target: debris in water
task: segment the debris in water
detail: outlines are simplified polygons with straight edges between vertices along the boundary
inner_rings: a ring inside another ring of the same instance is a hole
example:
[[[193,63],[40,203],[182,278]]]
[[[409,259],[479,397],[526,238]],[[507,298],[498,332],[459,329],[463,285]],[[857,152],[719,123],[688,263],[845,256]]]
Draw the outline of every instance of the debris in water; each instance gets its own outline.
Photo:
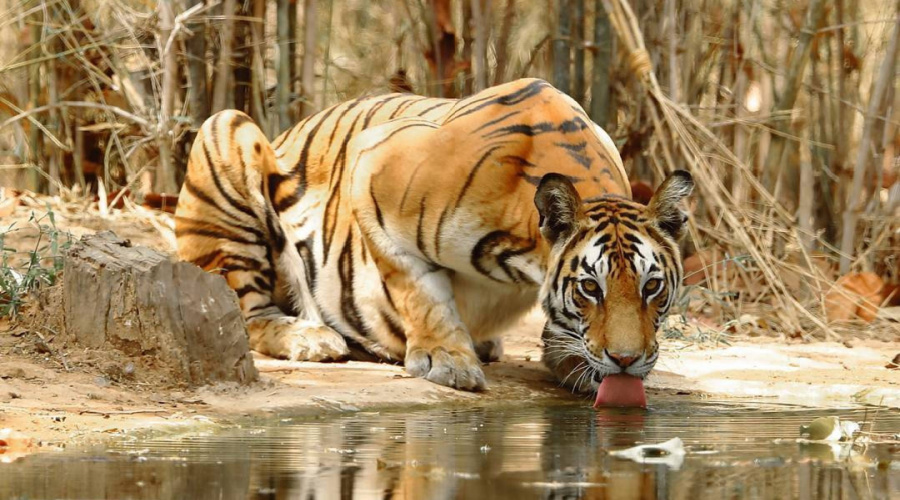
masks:
[[[659,444],[649,444],[637,446],[623,450],[613,451],[609,455],[620,458],[627,459],[644,464],[663,464],[675,470],[679,469],[683,462],[685,454],[684,446],[680,438],[677,437]]]

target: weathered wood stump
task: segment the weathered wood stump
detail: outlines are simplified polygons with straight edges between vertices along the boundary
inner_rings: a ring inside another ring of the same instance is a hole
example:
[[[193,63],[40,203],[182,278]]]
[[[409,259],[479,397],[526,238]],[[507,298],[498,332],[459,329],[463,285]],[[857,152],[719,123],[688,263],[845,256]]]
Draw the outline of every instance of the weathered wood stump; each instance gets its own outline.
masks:
[[[236,296],[221,276],[208,273],[191,263],[171,261],[167,255],[146,247],[134,246],[109,231],[84,237],[67,252],[62,282],[62,304],[65,335],[81,346],[120,353],[139,362],[142,369],[151,370],[175,383],[197,385],[221,381],[249,382],[259,378],[250,353],[247,334]]]

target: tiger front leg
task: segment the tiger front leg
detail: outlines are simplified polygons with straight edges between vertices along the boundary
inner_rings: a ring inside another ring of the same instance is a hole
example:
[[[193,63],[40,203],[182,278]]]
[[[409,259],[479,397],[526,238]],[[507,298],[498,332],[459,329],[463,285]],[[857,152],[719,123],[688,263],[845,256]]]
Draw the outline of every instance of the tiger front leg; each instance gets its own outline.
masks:
[[[459,389],[475,391],[485,389],[484,375],[470,336],[456,311],[451,282],[445,270],[430,270],[420,275],[415,275],[395,270],[387,274],[385,282],[400,316],[404,318],[407,329],[407,347],[404,363],[407,372],[416,377],[421,377],[438,384]]]

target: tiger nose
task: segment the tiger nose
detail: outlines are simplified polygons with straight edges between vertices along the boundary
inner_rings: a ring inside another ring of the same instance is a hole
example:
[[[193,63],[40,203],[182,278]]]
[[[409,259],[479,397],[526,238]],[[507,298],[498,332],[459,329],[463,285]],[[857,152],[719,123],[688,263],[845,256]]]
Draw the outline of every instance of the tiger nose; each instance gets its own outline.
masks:
[[[624,369],[631,365],[637,360],[639,356],[623,353],[612,353],[606,350],[606,355],[617,365],[621,368]]]

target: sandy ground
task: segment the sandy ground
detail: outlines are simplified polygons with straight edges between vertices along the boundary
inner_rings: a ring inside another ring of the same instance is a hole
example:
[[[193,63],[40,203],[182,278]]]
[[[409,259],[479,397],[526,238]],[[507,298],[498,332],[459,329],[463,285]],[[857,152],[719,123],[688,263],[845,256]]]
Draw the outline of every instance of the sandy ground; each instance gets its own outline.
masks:
[[[106,439],[112,435],[147,428],[186,427],[205,422],[276,412],[296,414],[323,413],[402,406],[407,407],[439,404],[485,404],[514,401],[531,402],[540,399],[570,400],[577,397],[562,390],[540,363],[540,312],[534,311],[506,334],[504,358],[485,367],[489,388],[483,393],[468,393],[445,388],[408,376],[400,366],[358,362],[324,364],[282,361],[256,356],[262,380],[250,386],[221,385],[194,389],[161,389],[112,376],[107,368],[72,361],[85,353],[59,352],[32,333],[14,328],[7,320],[0,320],[0,441],[4,427],[34,440],[35,446],[25,447],[26,453],[38,448],[56,448],[79,442]],[[729,345],[664,340],[661,358],[646,384],[651,407],[654,395],[664,392],[692,397],[752,397],[793,404],[835,406],[866,404],[900,408],[900,370],[885,367],[900,351],[900,341],[851,340],[844,343],[785,341],[768,338],[731,339]],[[88,223],[59,216],[61,227],[77,227],[78,232],[111,228],[137,241],[165,250],[172,240],[164,219],[149,221],[142,219],[105,220]],[[4,456],[0,442],[0,460],[14,459],[11,447]]]
[[[506,335],[503,360],[484,367],[490,386],[484,393],[468,393],[445,388],[408,376],[400,366],[359,362],[325,364],[283,361],[257,356],[261,380],[248,387],[222,385],[189,390],[163,390],[125,381],[115,382],[99,369],[84,367],[66,369],[58,353],[40,353],[22,345],[35,342],[26,335],[14,337],[9,331],[0,335],[0,428],[11,428],[55,448],[69,443],[108,438],[110,434],[148,427],[185,426],[204,421],[280,412],[295,414],[323,413],[402,406],[409,407],[442,403],[483,404],[544,399],[570,400],[576,397],[560,389],[540,363],[540,314],[534,313]],[[719,347],[706,347],[668,340],[660,361],[646,383],[651,406],[654,395],[663,391],[688,397],[750,397],[803,405],[840,406],[871,404],[900,408],[900,371],[884,367],[900,350],[900,342],[859,341],[850,347],[839,343],[775,344],[770,340],[745,340]]]

